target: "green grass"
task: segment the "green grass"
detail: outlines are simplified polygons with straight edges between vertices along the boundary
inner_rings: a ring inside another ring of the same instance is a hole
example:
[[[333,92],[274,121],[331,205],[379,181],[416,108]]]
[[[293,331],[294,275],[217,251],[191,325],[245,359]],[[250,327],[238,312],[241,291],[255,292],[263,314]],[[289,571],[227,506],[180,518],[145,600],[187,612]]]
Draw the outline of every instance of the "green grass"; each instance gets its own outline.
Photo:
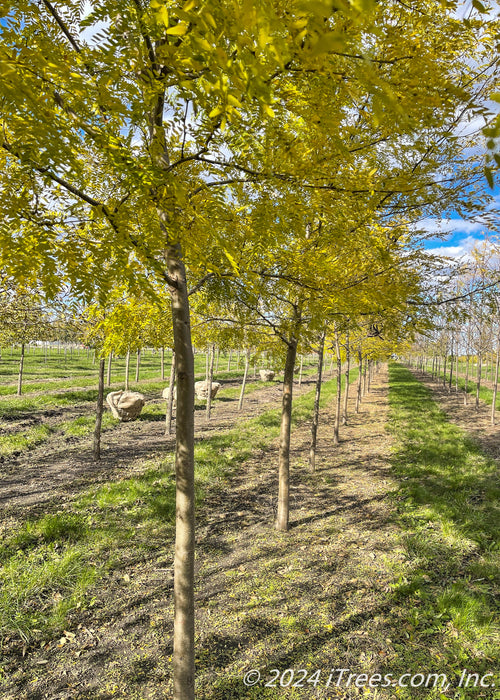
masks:
[[[98,364],[93,361],[93,353],[82,350],[74,350],[72,355],[68,352],[65,357],[64,350],[59,353],[52,348],[46,362],[43,348],[31,348],[26,350],[23,375],[23,393],[59,389],[92,386],[97,382]],[[16,394],[20,353],[20,348],[3,348],[0,363],[0,396]],[[159,351],[153,354],[148,349],[141,357],[139,380],[159,379],[161,370],[161,363]],[[244,360],[242,355],[238,366],[236,360],[236,354],[232,356],[231,369],[227,369],[227,356],[221,352],[217,374],[219,378],[239,377],[243,374]],[[113,357],[111,379],[112,384],[123,384],[125,372],[125,357]],[[195,372],[200,378],[204,376],[206,367],[205,354],[199,352],[194,356]],[[171,351],[165,350],[165,379],[160,381],[168,382],[171,359]],[[133,353],[130,358],[129,379],[132,384],[135,378],[136,358]],[[253,376],[253,365],[249,370]]]
[[[395,496],[399,525],[403,531],[402,539],[406,550],[406,560],[397,571],[393,594],[406,611],[401,623],[402,634],[398,648],[402,667],[438,669],[458,678],[464,667],[479,673],[487,673],[493,670],[500,642],[497,605],[499,530],[500,526],[498,468],[462,430],[449,422],[433,400],[428,389],[418,382],[408,370],[394,364],[390,369],[390,429],[396,440],[393,462],[394,471],[401,484]],[[470,697],[460,693],[446,697]]]
[[[34,426],[26,431],[21,431],[11,434],[0,436],[0,455],[7,456],[27,450],[48,440],[52,430],[48,425]]]
[[[111,570],[156,554],[172,544],[175,519],[175,481],[172,454],[137,464],[142,473],[136,476],[106,483],[67,503],[64,510],[27,522],[17,531],[4,538],[0,548],[0,638],[19,636],[27,642],[46,637],[63,628],[69,616],[77,608],[89,605],[89,589],[101,577]],[[204,440],[195,446],[196,492],[197,506],[201,504],[206,493],[228,478],[257,448],[266,449],[279,432],[280,408],[267,411],[233,429]],[[314,389],[294,400],[293,424],[312,417]],[[335,392],[334,381],[323,384],[322,404],[326,403]],[[64,429],[74,431],[91,429],[85,419],[78,419]]]

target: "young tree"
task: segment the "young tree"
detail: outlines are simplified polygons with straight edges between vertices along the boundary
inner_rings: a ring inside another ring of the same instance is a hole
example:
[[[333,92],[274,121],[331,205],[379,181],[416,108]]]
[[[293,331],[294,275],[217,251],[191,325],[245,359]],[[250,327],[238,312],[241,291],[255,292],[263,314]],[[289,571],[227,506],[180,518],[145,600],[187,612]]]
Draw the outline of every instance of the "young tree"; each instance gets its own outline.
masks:
[[[0,288],[0,346],[8,343],[20,345],[20,357],[17,386],[17,395],[21,397],[23,379],[25,352],[26,347],[29,343],[49,337],[51,330],[51,321],[48,310],[44,302],[39,290],[28,288],[22,286],[4,282]]]
[[[306,3],[284,9],[281,4],[218,0],[202,5],[162,0],[102,0],[83,18],[80,0],[66,0],[63,9],[50,0],[37,4],[24,0],[5,3],[0,49],[3,129],[0,136],[5,186],[0,197],[2,260],[17,275],[40,275],[51,292],[58,285],[55,258],[72,281],[75,292],[105,296],[113,283],[124,278],[137,288],[149,288],[152,276],[168,285],[172,303],[173,332],[178,373],[176,441],[177,509],[175,578],[174,699],[194,697],[194,621],[193,612],[194,528],[193,427],[194,377],[186,264],[195,285],[209,275],[234,270],[224,254],[233,247],[218,224],[226,219],[229,199],[215,193],[239,181],[289,183],[344,193],[344,204],[360,189],[370,214],[379,205],[391,214],[404,212],[399,199],[409,192],[422,204],[433,189],[434,201],[445,196],[448,183],[433,177],[453,148],[453,130],[460,108],[480,107],[479,75],[485,76],[475,43],[489,31],[485,23],[462,23],[438,0],[421,0],[415,8],[403,3]],[[80,37],[99,22],[104,28],[92,43]],[[274,140],[288,156],[279,168],[273,149]],[[391,174],[393,159],[400,158],[401,170]],[[385,147],[364,153],[374,141]],[[471,75],[472,57],[478,59],[476,73]],[[329,95],[322,109],[317,95]],[[273,125],[262,138],[266,119]],[[440,145],[439,158],[427,158]],[[378,166],[377,178],[368,174]],[[448,97],[437,103],[436,94]]]

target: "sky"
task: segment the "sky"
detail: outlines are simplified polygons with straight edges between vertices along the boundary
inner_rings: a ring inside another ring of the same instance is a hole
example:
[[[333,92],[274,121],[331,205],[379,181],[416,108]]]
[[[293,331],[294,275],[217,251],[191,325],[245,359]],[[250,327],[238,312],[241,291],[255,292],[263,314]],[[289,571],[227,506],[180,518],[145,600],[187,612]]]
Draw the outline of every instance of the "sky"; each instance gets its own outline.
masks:
[[[498,233],[492,226],[481,220],[466,220],[452,214],[449,218],[437,219],[428,218],[418,223],[419,227],[427,231],[431,236],[425,243],[425,248],[434,252],[438,255],[444,255],[456,259],[468,259],[470,252],[474,246],[486,236]],[[494,190],[490,190],[492,201],[489,207],[490,220],[496,220],[497,228],[500,224],[500,186],[497,179]],[[465,126],[457,135],[466,136],[480,130],[485,124],[483,118],[479,117],[468,122]],[[470,16],[473,11],[473,0],[463,0],[457,6],[456,17],[462,18]],[[486,15],[490,18],[496,18],[500,11],[499,2],[493,0]],[[488,101],[487,105],[493,113],[498,113],[499,103]],[[438,234],[445,233],[444,237]],[[436,236],[432,236],[433,232]]]
[[[496,184],[495,188],[491,191],[492,201],[488,208],[488,215],[489,223],[478,217],[474,219],[465,219],[452,215],[448,218],[425,218],[418,223],[418,228],[427,232],[429,236],[425,243],[425,249],[431,251],[437,255],[447,256],[456,259],[468,259],[472,248],[486,237],[500,233],[491,222],[496,220],[497,227],[500,226],[500,185]]]

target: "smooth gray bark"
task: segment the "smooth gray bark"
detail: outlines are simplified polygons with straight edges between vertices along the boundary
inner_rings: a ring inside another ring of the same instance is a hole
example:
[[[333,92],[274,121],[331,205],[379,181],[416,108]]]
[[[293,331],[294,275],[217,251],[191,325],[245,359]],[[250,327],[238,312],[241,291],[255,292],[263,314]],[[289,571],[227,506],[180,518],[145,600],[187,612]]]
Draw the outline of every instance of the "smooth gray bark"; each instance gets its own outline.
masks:
[[[185,268],[181,259],[179,246],[170,246],[167,252],[167,265],[170,278],[176,280],[176,286],[171,288],[173,333],[177,373],[177,404],[175,466],[176,482],[176,522],[174,568],[174,650],[173,654],[174,700],[194,700],[195,653],[194,640],[194,575],[195,553],[195,503],[194,480],[194,362],[191,338],[189,302],[187,292]]]
[[[172,351],[172,358],[170,371],[169,386],[170,391],[169,396],[167,402],[167,406],[165,424],[165,435],[170,435],[172,426],[173,406],[174,398],[175,382],[176,372],[175,353],[176,352]]]
[[[129,376],[130,356],[130,350],[127,350],[125,368],[125,390],[129,390]]]
[[[495,426],[496,418],[496,403],[498,387],[499,368],[500,362],[500,336],[497,340],[496,362],[495,365],[495,372],[493,388],[492,406],[491,411],[491,424]]]
[[[333,438],[334,445],[338,445],[340,441],[339,433],[340,429],[341,411],[341,402],[342,394],[341,390],[342,368],[340,349],[339,335],[336,331],[335,336],[336,364],[337,364],[337,384],[336,405],[336,409],[334,425],[334,440]]]
[[[349,390],[350,368],[350,356],[349,341],[349,337],[347,334],[346,343],[346,359],[345,378],[344,401],[343,406],[342,421],[342,425],[347,425],[348,419],[348,406]]]
[[[245,355],[245,364],[243,380],[239,398],[238,407],[238,411],[242,410],[244,394],[248,375],[249,368],[250,354],[250,350],[248,349]]]
[[[108,357],[107,370],[107,381],[106,383],[108,387],[110,386],[111,382],[111,377],[112,361],[112,357],[113,353],[111,351]]]
[[[19,366],[18,375],[17,392],[17,396],[21,396],[22,392],[23,372],[24,367],[25,349],[25,345],[23,342],[21,345],[21,352]]]
[[[216,346],[212,345],[209,351],[209,355],[208,374],[207,379],[208,389],[206,409],[206,421],[210,421],[211,413],[212,399],[211,395],[212,391],[213,375],[214,365],[215,347]]]
[[[101,358],[99,362],[98,383],[98,395],[96,411],[96,420],[94,432],[93,447],[93,459],[98,462],[101,458],[101,441],[102,419],[104,407],[104,387],[105,365],[105,358]]]
[[[293,338],[288,342],[284,376],[281,421],[279,449],[279,479],[278,502],[276,525],[276,529],[280,531],[287,531],[289,527],[289,478],[290,444],[293,388],[293,378],[297,349],[297,340]]]
[[[138,383],[139,379],[140,366],[141,360],[141,350],[137,348],[136,361],[136,362],[135,382]]]
[[[315,465],[317,441],[317,434],[319,422],[319,409],[322,384],[323,362],[325,337],[326,333],[323,333],[320,340],[320,344],[318,352],[318,371],[317,375],[315,397],[311,437],[311,441],[309,455],[309,462],[311,471],[315,471]]]
[[[360,408],[362,393],[362,384],[363,364],[363,360],[361,350],[362,349],[358,349],[358,372],[357,391],[356,398],[355,413],[358,414]]]

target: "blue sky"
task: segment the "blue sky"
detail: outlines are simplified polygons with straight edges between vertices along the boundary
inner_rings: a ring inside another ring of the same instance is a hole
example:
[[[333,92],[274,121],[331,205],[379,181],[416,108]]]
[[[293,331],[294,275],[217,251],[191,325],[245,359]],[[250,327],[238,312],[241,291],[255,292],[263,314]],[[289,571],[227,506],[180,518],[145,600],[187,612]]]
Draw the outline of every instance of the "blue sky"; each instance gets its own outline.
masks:
[[[425,249],[432,250],[437,254],[457,258],[467,255],[477,242],[483,240],[485,236],[497,234],[500,223],[500,186],[497,184],[491,194],[493,199],[488,208],[488,222],[478,217],[468,220],[452,214],[449,218],[428,218],[419,222],[418,226],[431,234],[425,243]],[[433,232],[437,235],[432,236]],[[438,233],[446,234],[444,236]]]

